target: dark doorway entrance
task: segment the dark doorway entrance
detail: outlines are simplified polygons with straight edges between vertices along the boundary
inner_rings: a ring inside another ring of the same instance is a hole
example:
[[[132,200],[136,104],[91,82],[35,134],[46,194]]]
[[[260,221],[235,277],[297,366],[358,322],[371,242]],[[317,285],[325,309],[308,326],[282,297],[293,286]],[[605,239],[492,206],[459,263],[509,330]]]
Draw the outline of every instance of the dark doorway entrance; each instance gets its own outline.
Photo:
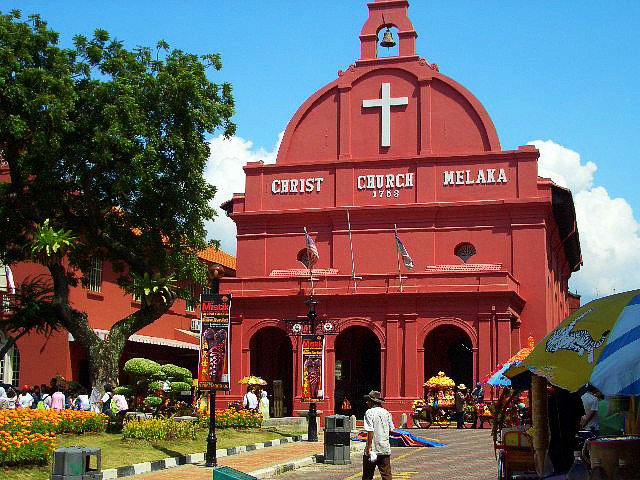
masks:
[[[293,353],[291,340],[282,329],[274,327],[267,327],[255,332],[250,341],[250,374],[261,377],[269,383],[264,388],[268,393],[273,412],[274,399],[273,394],[273,380],[282,380],[283,394],[284,416],[291,416],[293,404]]]
[[[445,325],[436,328],[427,335],[424,344],[424,363],[425,381],[441,371],[454,380],[458,384],[463,383],[468,387],[473,387],[473,354],[471,341],[466,333],[458,327],[450,325]]]
[[[335,403],[334,408],[337,413],[353,415],[363,419],[366,406],[362,397],[372,390],[381,390],[381,346],[377,337],[369,328],[358,326],[352,326],[340,333],[335,342]],[[351,410],[342,409],[345,397],[351,405]]]

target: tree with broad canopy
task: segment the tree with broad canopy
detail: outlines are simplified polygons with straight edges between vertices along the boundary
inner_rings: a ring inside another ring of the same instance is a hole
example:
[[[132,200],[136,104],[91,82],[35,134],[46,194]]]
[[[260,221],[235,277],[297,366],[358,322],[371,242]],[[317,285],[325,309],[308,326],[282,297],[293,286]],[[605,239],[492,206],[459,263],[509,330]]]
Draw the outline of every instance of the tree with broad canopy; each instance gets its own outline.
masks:
[[[170,47],[161,40],[154,49],[139,47],[130,50],[103,30],[97,29],[92,38],[74,36],[74,48],[60,48],[57,36],[37,14],[23,21],[19,10],[0,15],[0,148],[11,180],[0,184],[0,262],[7,264],[31,260],[45,265],[47,274],[26,281],[19,289],[9,315],[0,328],[13,335],[2,349],[5,353],[19,337],[31,331],[47,334],[63,327],[87,351],[91,383],[97,387],[117,381],[119,360],[128,337],[163,316],[178,297],[188,297],[188,290],[177,286],[191,280],[205,286],[207,268],[195,255],[207,246],[204,223],[216,214],[210,205],[216,189],[202,178],[209,152],[206,135],[219,129],[228,137],[236,131],[231,119],[234,109],[231,84],[210,82],[206,73],[208,68],[221,69],[220,55],[196,56]],[[100,339],[89,325],[87,314],[69,303],[70,288],[87,283],[91,262],[95,258],[111,263],[123,290],[143,297],[140,308],[124,318],[115,319],[105,339]]]

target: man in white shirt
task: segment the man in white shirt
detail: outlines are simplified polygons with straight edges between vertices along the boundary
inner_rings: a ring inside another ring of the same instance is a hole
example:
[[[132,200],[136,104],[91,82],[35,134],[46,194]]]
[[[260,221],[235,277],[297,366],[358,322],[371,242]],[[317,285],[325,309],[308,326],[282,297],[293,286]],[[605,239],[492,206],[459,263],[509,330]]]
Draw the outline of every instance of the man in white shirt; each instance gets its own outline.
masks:
[[[376,464],[383,480],[392,480],[390,456],[391,452],[389,438],[389,432],[394,429],[392,418],[390,413],[381,406],[384,401],[379,391],[372,391],[364,397],[367,403],[368,409],[365,413],[364,420],[364,427],[367,434],[367,444],[364,452],[362,480],[372,480],[375,472]]]
[[[594,387],[588,384],[587,388],[587,392],[581,396],[585,413],[581,420],[580,427],[583,430],[589,430],[598,436],[599,430],[599,423],[598,412],[599,400],[603,398],[602,394]]]
[[[254,410],[258,408],[258,401],[257,397],[253,391],[253,387],[249,385],[247,392],[244,397],[243,400],[243,407],[252,410]]]

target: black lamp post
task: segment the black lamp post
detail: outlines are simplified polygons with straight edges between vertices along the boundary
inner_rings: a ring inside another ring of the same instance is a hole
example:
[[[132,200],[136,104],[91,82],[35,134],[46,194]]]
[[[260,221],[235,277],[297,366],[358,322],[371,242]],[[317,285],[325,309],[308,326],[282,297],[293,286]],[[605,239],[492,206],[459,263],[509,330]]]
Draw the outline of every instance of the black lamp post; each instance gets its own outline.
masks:
[[[206,464],[207,467],[217,467],[217,458],[216,453],[217,441],[215,419],[215,412],[216,390],[212,389],[210,393],[209,410],[210,408],[209,429],[209,433],[207,437]],[[219,265],[210,265],[208,273],[208,277],[211,289],[213,294],[219,294],[219,286],[220,280],[224,275],[224,268]]]
[[[318,416],[316,403],[310,400],[307,418],[308,416],[308,431],[307,433],[309,442],[318,442],[318,436],[316,419]],[[319,302],[313,298],[312,294],[309,299],[304,303],[309,306],[309,310],[307,314],[310,324],[310,333],[316,333],[316,325],[315,321],[318,313],[315,311],[315,307]]]

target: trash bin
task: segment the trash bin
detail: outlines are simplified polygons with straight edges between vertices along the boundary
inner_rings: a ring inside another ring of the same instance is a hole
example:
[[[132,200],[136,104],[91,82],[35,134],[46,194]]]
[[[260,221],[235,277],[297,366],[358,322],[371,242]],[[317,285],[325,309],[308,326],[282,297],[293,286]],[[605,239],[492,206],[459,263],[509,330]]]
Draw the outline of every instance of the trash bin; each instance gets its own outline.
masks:
[[[101,448],[87,448],[71,447],[59,449],[54,451],[51,480],[102,480],[101,463]],[[91,468],[91,456],[96,458],[95,468]]]
[[[330,464],[339,465],[350,464],[350,442],[351,424],[349,416],[339,415],[325,416],[324,441],[324,451],[325,463]]]
[[[214,468],[213,473],[213,480],[257,480],[257,478],[229,467],[222,467]]]

